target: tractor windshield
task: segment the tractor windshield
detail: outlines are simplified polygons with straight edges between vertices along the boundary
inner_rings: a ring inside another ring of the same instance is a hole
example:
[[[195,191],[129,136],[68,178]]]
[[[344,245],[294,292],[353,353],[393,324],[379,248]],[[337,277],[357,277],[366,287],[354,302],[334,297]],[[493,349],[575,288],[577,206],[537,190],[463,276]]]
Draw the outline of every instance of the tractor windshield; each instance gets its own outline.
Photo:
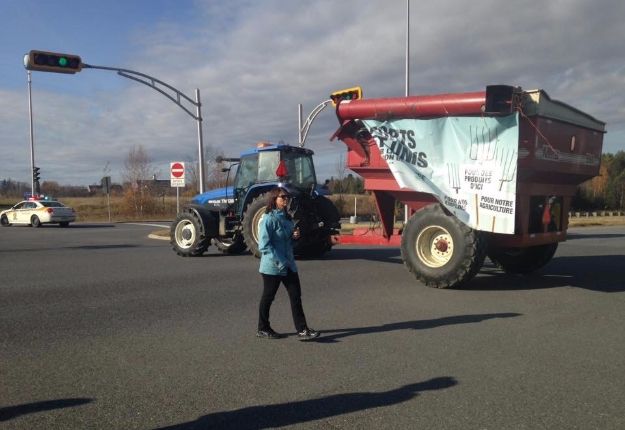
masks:
[[[316,183],[315,171],[311,154],[303,153],[295,151],[261,151],[252,155],[242,157],[237,173],[235,181],[235,188],[240,189],[246,189],[257,183],[278,182],[282,181],[287,182],[298,188],[309,189],[313,187]],[[279,178],[276,174],[280,161],[281,156],[287,172],[286,178]]]
[[[316,180],[314,167],[312,157],[311,155],[294,152],[284,152],[283,156],[288,174],[288,178],[292,185],[298,188],[311,189],[316,184]]]
[[[314,167],[311,155],[292,151],[266,151],[258,153],[258,182],[273,182],[282,181],[287,182],[298,188],[310,189],[316,182]],[[282,179],[276,175],[280,160],[280,154],[284,162],[287,173],[286,178]]]

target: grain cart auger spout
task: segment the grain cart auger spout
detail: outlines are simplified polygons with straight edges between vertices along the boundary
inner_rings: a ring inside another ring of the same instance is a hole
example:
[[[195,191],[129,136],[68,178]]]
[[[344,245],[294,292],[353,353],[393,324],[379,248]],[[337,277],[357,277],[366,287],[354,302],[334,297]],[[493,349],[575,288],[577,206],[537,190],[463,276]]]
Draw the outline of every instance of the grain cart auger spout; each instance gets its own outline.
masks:
[[[525,91],[518,87],[493,85],[480,92],[390,98],[341,100],[337,103],[336,112],[340,126],[334,135],[348,147],[347,167],[364,178],[365,189],[373,193],[381,223],[378,235],[342,236],[341,243],[361,243],[400,244],[404,265],[425,285],[439,288],[456,287],[472,279],[480,269],[486,256],[505,271],[511,273],[529,273],[547,264],[555,254],[559,242],[566,239],[570,203],[578,185],[597,175],[599,171],[605,123],[569,105],[552,99],[542,90]],[[396,201],[408,206],[410,216],[400,232],[393,228]]]

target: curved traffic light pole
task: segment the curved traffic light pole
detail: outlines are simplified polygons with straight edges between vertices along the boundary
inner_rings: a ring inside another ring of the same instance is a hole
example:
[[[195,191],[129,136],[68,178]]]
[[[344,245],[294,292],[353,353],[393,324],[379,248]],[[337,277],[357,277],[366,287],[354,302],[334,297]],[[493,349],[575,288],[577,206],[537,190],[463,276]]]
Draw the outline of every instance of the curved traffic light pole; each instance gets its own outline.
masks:
[[[300,147],[304,147],[305,143],[310,127],[312,123],[316,117],[326,106],[332,102],[330,99],[318,104],[311,112],[302,126],[302,114],[303,108],[302,104],[298,104],[298,142]]]
[[[146,74],[131,70],[112,67],[98,66],[82,63],[82,68],[116,71],[118,75],[135,81],[143,84],[162,94],[173,102],[193,118],[197,121],[198,145],[199,185],[199,192],[203,194],[205,187],[204,162],[202,123],[200,93],[199,87],[195,91],[195,101],[176,88],[160,80]],[[196,110],[195,114],[182,104],[183,99],[195,106]],[[173,92],[175,97],[158,87],[157,84]]]
[[[79,72],[86,68],[115,71],[121,76],[141,83],[157,91],[175,103],[189,115],[196,120],[198,137],[199,192],[203,194],[205,185],[203,140],[200,90],[196,87],[195,101],[179,90],[166,83],[146,74],[127,69],[123,69],[114,67],[96,66],[83,63],[79,55],[35,50],[30,50],[23,58],[24,67],[28,70],[29,108],[30,116],[31,166],[34,170],[34,159],[31,98],[31,71],[37,71],[72,74]],[[195,114],[182,104],[185,100],[195,107]],[[173,96],[157,86],[157,84],[173,93]],[[33,179],[32,187],[34,192],[35,184]]]

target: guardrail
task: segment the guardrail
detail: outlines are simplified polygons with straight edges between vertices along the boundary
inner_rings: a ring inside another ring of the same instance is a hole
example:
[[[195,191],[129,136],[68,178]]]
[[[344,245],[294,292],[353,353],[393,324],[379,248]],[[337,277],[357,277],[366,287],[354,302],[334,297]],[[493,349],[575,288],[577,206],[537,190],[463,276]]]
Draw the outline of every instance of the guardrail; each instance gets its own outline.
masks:
[[[592,217],[597,217],[620,216],[625,216],[625,211],[613,210],[611,211],[606,210],[602,211],[591,211],[573,212],[569,212],[569,218]]]

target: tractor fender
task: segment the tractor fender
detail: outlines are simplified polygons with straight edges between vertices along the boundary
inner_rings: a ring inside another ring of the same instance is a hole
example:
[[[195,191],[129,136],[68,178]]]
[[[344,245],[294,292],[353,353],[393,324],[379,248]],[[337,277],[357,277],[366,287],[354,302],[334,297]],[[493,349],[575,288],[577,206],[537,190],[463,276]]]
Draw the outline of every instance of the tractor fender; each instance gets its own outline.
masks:
[[[259,184],[251,186],[245,195],[242,204],[238,207],[240,207],[240,211],[239,215],[242,220],[244,216],[249,204],[253,202],[257,197],[281,185],[280,183],[273,182],[271,183]]]
[[[208,205],[191,204],[183,206],[182,211],[193,212],[201,219],[205,236],[210,238],[219,237],[219,210]]]

